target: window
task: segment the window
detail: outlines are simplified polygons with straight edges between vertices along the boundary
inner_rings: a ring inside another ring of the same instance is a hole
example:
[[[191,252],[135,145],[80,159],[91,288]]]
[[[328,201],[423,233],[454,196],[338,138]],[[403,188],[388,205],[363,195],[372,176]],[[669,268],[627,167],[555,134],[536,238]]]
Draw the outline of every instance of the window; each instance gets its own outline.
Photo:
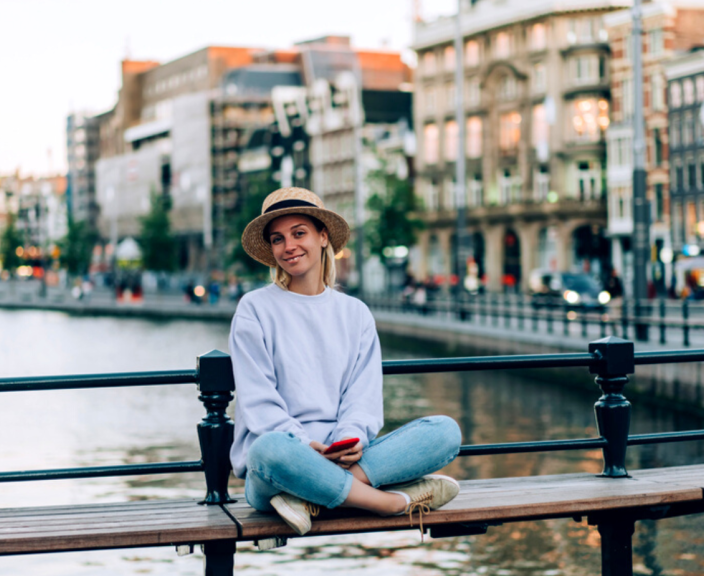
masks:
[[[531,90],[533,94],[539,94],[545,92],[546,88],[546,69],[545,64],[539,63],[534,65],[532,69],[531,80]]]
[[[651,77],[652,105],[652,111],[661,111],[665,109],[664,80],[661,74],[653,74]]]
[[[512,53],[513,38],[511,33],[503,31],[497,34],[494,39],[494,57],[500,59],[505,59],[510,57]]]
[[[648,32],[648,45],[649,53],[653,55],[660,55],[663,51],[664,47],[663,38],[663,29],[656,29]]]
[[[530,49],[535,51],[542,50],[546,48],[546,28],[545,24],[541,23],[537,23],[530,27],[529,32],[529,45]]]
[[[477,116],[467,118],[466,133],[467,140],[466,145],[466,153],[469,158],[480,158],[482,155],[482,119]]]
[[[681,85],[677,82],[672,82],[670,88],[670,103],[673,108],[677,108],[681,107],[682,103],[682,92]]]
[[[670,130],[669,143],[671,148],[677,148],[680,146],[681,134],[681,125],[679,116],[675,116],[673,115],[670,122]]]
[[[434,124],[427,124],[424,128],[424,159],[427,164],[433,164],[437,163],[439,153],[438,148],[439,140],[438,127]]]
[[[517,112],[512,112],[510,113],[502,114],[500,117],[500,123],[499,146],[502,151],[515,153],[520,139],[520,133],[521,115]]]
[[[682,84],[683,92],[683,100],[685,105],[690,105],[694,103],[694,85],[692,79],[685,79]]]
[[[444,144],[445,160],[448,161],[456,161],[458,154],[458,126],[455,120],[451,120],[446,122],[444,127],[445,131],[445,140]]]
[[[625,60],[632,60],[633,48],[633,38],[631,34],[625,35],[622,41],[623,43],[623,52]]]
[[[572,111],[572,129],[573,127],[572,139],[580,141],[594,141],[599,140],[609,124],[608,110],[608,101],[604,99],[589,98],[579,99],[574,101]]]
[[[631,78],[627,78],[622,81],[622,101],[623,119],[626,120],[630,119],[633,115],[634,107],[634,100],[633,83]]]
[[[425,93],[425,112],[428,114],[432,114],[436,113],[437,109],[437,88],[430,86],[432,87],[428,87]]]
[[[503,101],[510,101],[515,99],[517,95],[517,86],[515,76],[507,75],[503,76],[499,82],[498,95],[499,99]]]
[[[672,179],[672,186],[675,191],[681,191],[684,184],[684,172],[682,164],[680,160],[677,160],[674,164],[673,168]]]
[[[695,78],[697,102],[704,102],[704,76],[700,75]]]
[[[550,176],[547,167],[541,166],[538,170],[534,172],[534,200],[538,202],[543,202],[547,200],[550,184]]]
[[[546,117],[546,113],[544,104],[538,104],[533,107],[532,116],[532,136],[531,140],[534,148],[540,161],[548,161],[548,144],[549,128]]]
[[[695,240],[696,225],[697,221],[696,214],[696,207],[694,201],[688,201],[686,204],[685,236],[685,240],[688,242]]]
[[[425,182],[425,200],[426,206],[428,210],[433,211],[437,210],[438,206],[438,192],[436,183],[431,180]]]
[[[479,65],[481,57],[480,50],[480,43],[476,40],[471,40],[466,43],[465,52],[465,61],[466,66],[470,67],[474,67]]]
[[[683,216],[682,203],[678,201],[672,203],[672,220],[671,224],[672,230],[673,242],[677,245],[683,244],[683,239],[682,235],[683,231]]]
[[[444,64],[445,70],[451,71],[454,70],[456,61],[455,55],[455,51],[454,46],[447,46],[444,50]]]
[[[600,73],[602,72],[599,57],[595,55],[590,55],[586,56],[576,56],[570,60],[570,75],[574,84],[580,85],[597,83],[601,80]]]
[[[445,92],[445,110],[453,110],[455,106],[456,100],[456,88],[454,83],[447,83],[444,88]]]
[[[659,128],[653,128],[653,158],[655,166],[661,166],[663,161],[663,145],[662,141],[661,132]]]
[[[601,170],[598,162],[588,161],[577,163],[577,192],[579,201],[586,201],[599,199],[601,195]]]
[[[683,146],[688,146],[694,143],[694,120],[693,116],[691,112],[686,112],[683,118],[682,129],[682,142],[681,142]]]
[[[663,184],[659,183],[654,185],[654,212],[653,216],[655,221],[662,221],[664,212],[664,188]]]
[[[443,180],[443,208],[447,210],[455,208],[455,188],[456,188],[455,184],[454,179],[448,177]]]
[[[569,44],[582,43],[591,43],[596,41],[596,37],[595,30],[602,28],[598,21],[592,18],[584,17],[586,18],[573,18],[569,20],[567,38]]]
[[[697,188],[696,175],[696,166],[693,158],[689,158],[687,162],[687,181],[685,185],[685,190],[692,190]]]
[[[424,75],[430,75],[435,74],[436,70],[436,60],[434,52],[431,51],[424,53],[422,60],[422,70]]]
[[[480,83],[478,79],[471,79],[467,81],[466,88],[466,92],[465,96],[467,105],[471,107],[478,107],[481,103],[481,90]]]
[[[469,206],[482,206],[484,203],[482,178],[480,174],[475,174],[468,182]]]
[[[499,183],[499,188],[500,202],[503,204],[508,204],[514,201],[520,201],[520,188],[519,179],[513,177],[509,168],[501,171],[498,181]]]

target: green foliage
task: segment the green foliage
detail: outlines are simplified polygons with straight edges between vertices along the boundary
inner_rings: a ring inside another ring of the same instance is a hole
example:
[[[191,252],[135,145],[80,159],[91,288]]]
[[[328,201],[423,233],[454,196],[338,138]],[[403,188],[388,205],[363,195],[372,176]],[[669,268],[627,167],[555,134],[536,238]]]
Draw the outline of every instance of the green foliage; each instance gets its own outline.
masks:
[[[22,238],[20,233],[17,229],[14,215],[9,214],[7,225],[0,237],[0,268],[12,271],[20,265],[22,261],[16,252],[18,247],[22,246]]]
[[[150,197],[150,210],[147,215],[139,218],[141,225],[141,231],[139,241],[142,252],[142,259],[144,267],[148,270],[156,272],[169,272],[176,269],[176,241],[171,232],[168,198],[152,190]]]
[[[72,275],[82,275],[87,273],[91,260],[93,248],[97,240],[97,236],[94,231],[90,230],[86,221],[75,221],[69,217],[67,235],[59,242],[60,254],[60,264]]]
[[[381,166],[368,174],[367,181],[371,194],[367,202],[367,207],[371,214],[365,225],[365,236],[371,253],[379,256],[383,262],[387,261],[383,252],[385,247],[404,246],[411,247],[416,243],[418,231],[424,229],[424,222],[419,218],[414,216],[414,212],[420,210],[420,203],[414,194],[412,185],[410,181],[399,178],[397,174],[389,171],[387,164],[384,160],[380,159]]]
[[[268,268],[250,257],[244,250],[241,243],[242,234],[248,223],[261,214],[262,204],[267,195],[276,189],[271,177],[271,172],[267,172],[250,175],[242,187],[244,191],[237,210],[230,220],[231,224],[228,233],[230,239],[231,249],[229,253],[229,262],[239,268],[240,274],[261,278],[267,276]]]

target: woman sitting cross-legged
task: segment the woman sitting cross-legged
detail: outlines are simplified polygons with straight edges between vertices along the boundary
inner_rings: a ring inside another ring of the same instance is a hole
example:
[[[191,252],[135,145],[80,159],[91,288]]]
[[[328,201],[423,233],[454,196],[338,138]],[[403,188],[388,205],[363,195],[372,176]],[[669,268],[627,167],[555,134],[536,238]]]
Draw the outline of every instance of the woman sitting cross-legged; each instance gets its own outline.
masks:
[[[322,201],[312,192],[298,188],[284,188],[271,193],[264,201],[261,215],[248,224],[241,241],[248,254],[271,268],[273,284],[242,296],[234,317],[229,341],[237,390],[235,439],[230,454],[235,475],[245,478],[246,501],[258,511],[276,511],[300,536],[308,532],[320,506],[361,508],[384,516],[435,510],[458,495],[460,485],[451,477],[429,474],[451,463],[459,452],[461,433],[455,421],[442,415],[417,419],[386,435],[376,437],[383,424],[382,373],[380,344],[372,315],[364,303],[335,290],[335,256],[349,240],[349,227],[341,216],[324,208]],[[350,447],[328,453],[330,444],[347,439],[359,439]]]

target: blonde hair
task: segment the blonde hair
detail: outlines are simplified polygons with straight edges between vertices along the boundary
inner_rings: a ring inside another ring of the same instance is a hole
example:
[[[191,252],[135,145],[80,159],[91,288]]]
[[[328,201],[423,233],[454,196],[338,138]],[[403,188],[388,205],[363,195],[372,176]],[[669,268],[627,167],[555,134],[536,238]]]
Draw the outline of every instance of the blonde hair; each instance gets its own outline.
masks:
[[[324,286],[334,288],[336,280],[336,275],[335,252],[329,237],[326,247],[322,250],[321,259],[321,275]],[[288,287],[292,278],[277,262],[275,267],[270,267],[270,275],[273,282],[281,288],[288,291]],[[318,231],[327,230],[323,223],[314,217],[306,215],[302,215],[311,220]]]

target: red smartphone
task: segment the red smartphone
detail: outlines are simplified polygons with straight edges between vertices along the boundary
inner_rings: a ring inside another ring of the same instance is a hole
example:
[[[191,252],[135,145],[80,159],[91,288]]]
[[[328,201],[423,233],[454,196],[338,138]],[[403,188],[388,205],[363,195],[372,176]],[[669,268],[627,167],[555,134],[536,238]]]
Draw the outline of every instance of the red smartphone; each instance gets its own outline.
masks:
[[[330,445],[324,453],[325,454],[329,454],[341,451],[347,449],[351,448],[359,442],[359,438],[351,438],[335,442]]]

